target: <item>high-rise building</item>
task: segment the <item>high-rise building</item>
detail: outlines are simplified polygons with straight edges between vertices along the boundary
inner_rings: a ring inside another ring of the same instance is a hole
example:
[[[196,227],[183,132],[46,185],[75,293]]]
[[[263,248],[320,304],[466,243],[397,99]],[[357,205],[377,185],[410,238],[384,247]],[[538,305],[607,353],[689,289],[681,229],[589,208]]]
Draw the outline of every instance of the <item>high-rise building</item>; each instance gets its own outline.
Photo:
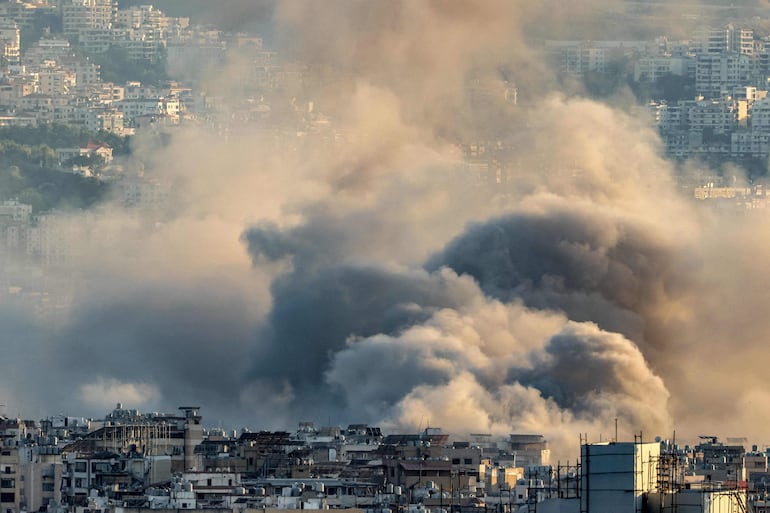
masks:
[[[754,35],[753,30],[734,26],[732,23],[725,26],[717,28],[711,27],[702,27],[696,31],[695,37],[698,54],[706,53],[711,54],[716,54],[726,52],[733,52],[746,55],[753,55],[754,45]]]
[[[102,31],[111,29],[116,10],[116,6],[112,0],[68,0],[61,5],[62,25],[63,32],[66,37],[77,37],[86,32],[93,30]]]

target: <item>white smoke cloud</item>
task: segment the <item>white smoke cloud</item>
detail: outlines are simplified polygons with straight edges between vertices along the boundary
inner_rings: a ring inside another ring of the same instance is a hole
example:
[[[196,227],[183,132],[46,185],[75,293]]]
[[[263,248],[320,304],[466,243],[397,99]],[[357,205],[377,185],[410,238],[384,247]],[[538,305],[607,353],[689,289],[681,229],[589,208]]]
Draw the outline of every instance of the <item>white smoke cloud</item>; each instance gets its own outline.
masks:
[[[525,308],[519,300],[507,305],[493,300],[478,300],[474,304],[458,309],[441,309],[425,322],[392,336],[380,335],[348,341],[348,347],[335,354],[325,379],[343,392],[343,396],[351,406],[395,429],[415,430],[427,420],[455,433],[488,432],[503,436],[514,430],[533,430],[546,433],[558,450],[567,448],[575,436],[577,426],[596,432],[607,429],[618,416],[630,425],[648,432],[667,433],[671,426],[668,410],[669,394],[661,378],[655,375],[634,343],[617,334],[602,331],[595,324],[570,322],[560,313]]]
[[[94,411],[108,411],[118,403],[129,405],[133,408],[142,408],[150,411],[161,400],[162,396],[157,386],[151,383],[131,382],[122,382],[116,379],[101,377],[95,381],[82,384],[78,392],[80,399],[87,407]]]

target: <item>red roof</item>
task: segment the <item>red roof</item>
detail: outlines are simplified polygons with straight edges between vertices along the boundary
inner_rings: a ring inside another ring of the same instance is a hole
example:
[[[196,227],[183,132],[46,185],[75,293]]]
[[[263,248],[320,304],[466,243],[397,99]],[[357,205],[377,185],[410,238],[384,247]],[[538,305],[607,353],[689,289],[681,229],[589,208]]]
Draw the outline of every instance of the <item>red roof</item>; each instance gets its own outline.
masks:
[[[98,149],[103,148],[111,149],[110,146],[105,143],[98,143],[91,141],[90,140],[84,148],[83,146],[83,149],[94,150]]]

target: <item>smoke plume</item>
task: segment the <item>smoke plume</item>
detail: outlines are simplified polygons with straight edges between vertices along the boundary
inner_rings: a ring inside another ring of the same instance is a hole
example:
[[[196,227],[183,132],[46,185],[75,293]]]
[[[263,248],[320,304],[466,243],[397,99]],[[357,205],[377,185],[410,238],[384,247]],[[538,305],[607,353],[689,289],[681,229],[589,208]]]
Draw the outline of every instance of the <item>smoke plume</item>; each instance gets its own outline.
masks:
[[[214,130],[189,124],[172,131],[166,146],[138,137],[133,153],[141,156],[146,178],[170,184],[164,207],[138,212],[111,201],[88,213],[72,212],[56,221],[73,230],[74,254],[56,270],[71,282],[69,308],[49,322],[21,301],[2,304],[4,358],[0,361],[0,398],[24,415],[41,416],[65,408],[70,414],[102,415],[108,399],[141,409],[174,409],[180,404],[200,404],[204,418],[261,429],[290,429],[299,420],[377,423],[390,430],[414,431],[426,421],[455,434],[541,432],[554,442],[557,456],[573,457],[578,432],[596,439],[619,419],[625,439],[635,433],[696,435],[702,423],[758,437],[762,429],[748,409],[764,402],[768,383],[762,357],[768,327],[764,311],[770,279],[762,264],[770,253],[761,215],[736,216],[699,209],[673,185],[676,166],[664,157],[662,143],[647,117],[630,104],[619,108],[560,91],[533,34],[558,39],[567,24],[591,32],[593,15],[618,9],[622,2],[535,3],[519,1],[379,2],[350,0],[316,3],[286,1],[269,7],[238,2],[244,20],[274,14],[276,44],[304,75],[301,85],[271,92],[268,121],[247,123],[232,115]],[[494,179],[481,179],[465,159],[470,143],[504,148],[509,165]],[[239,57],[201,81],[232,91],[243,90],[244,62]],[[518,105],[510,100],[514,87],[521,93]]]

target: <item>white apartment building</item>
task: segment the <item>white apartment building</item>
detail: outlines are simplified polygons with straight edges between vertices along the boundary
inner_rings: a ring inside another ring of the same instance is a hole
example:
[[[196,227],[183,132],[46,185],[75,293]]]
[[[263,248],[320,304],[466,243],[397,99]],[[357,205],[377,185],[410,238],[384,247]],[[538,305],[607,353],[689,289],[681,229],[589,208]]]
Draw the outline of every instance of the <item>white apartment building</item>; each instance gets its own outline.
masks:
[[[167,117],[170,122],[175,123],[179,122],[180,105],[179,100],[175,98],[128,98],[114,103],[115,107],[122,111],[127,124],[131,124],[135,118],[151,115],[157,115]]]
[[[750,129],[752,130],[738,131],[731,133],[731,156],[735,158],[749,156],[757,158],[765,157],[770,155],[770,132]]]
[[[20,63],[20,31],[16,23],[5,20],[0,20],[0,47],[3,65],[15,65]]]
[[[7,200],[0,203],[0,219],[10,219],[14,221],[29,221],[32,213],[32,209],[31,205],[21,203],[17,200]]]
[[[546,44],[546,50],[552,57],[556,63],[560,72],[565,73],[582,73],[590,71],[596,71],[600,72],[605,70],[605,66],[609,58],[609,49],[604,47],[597,47],[590,44],[590,42],[574,41],[548,41]]]
[[[736,88],[749,85],[753,74],[753,65],[751,56],[734,52],[717,54],[705,53],[699,54],[696,59],[696,93],[707,98],[718,98],[728,94]]]
[[[127,9],[122,9],[117,11],[115,17],[115,26],[122,28],[131,28],[136,29],[141,28],[161,30],[165,30],[169,24],[169,19],[165,16],[163,12],[151,5],[142,5],[138,6],[132,6]]]
[[[770,97],[766,97],[753,103],[750,110],[750,125],[753,130],[766,132],[770,133]]]
[[[27,511],[38,511],[52,503],[61,503],[62,463],[58,448],[54,446],[32,446],[20,448],[20,474],[23,484],[20,492],[21,498],[20,502],[25,506]]]
[[[695,103],[689,110],[689,128],[695,130],[702,130],[709,129],[716,133],[726,133],[732,131],[735,127],[739,119],[741,110],[739,103],[729,99],[721,99],[717,100],[702,100]]]
[[[78,36],[82,33],[92,30],[109,30],[112,26],[114,16],[116,9],[113,0],[66,0],[61,7],[63,34],[68,37]]]
[[[21,480],[19,470],[19,448],[11,445],[4,445],[0,447],[0,511],[16,513],[20,512],[21,495],[20,491],[21,487]]]
[[[546,51],[555,63],[561,73],[583,73],[591,71],[603,72],[611,58],[618,56],[630,56],[637,53],[646,51],[648,43],[643,41],[546,41],[545,45]]]
[[[43,266],[55,266],[71,262],[77,253],[78,244],[77,243],[79,228],[74,222],[66,220],[62,217],[54,214],[45,214],[37,217],[35,225],[29,228],[27,242],[27,255],[38,259]]]
[[[100,83],[101,79],[100,80],[101,75],[100,66],[89,61],[78,59],[73,62],[72,68],[75,74],[75,82],[77,86],[92,85],[96,85]]]
[[[58,61],[65,57],[73,54],[70,44],[67,40],[61,39],[41,39],[31,47],[27,49],[22,58],[22,63],[29,68],[36,68],[44,62],[48,60],[54,61]]]
[[[651,102],[648,105],[648,110],[652,115],[660,130],[664,132],[674,130],[684,129],[689,126],[690,110],[696,103],[694,100],[680,100],[675,103],[659,102]]]
[[[40,94],[51,96],[63,96],[68,94],[76,85],[76,76],[75,72],[61,68],[44,68],[38,72],[38,80],[39,78],[38,90]]]
[[[613,513],[623,511],[642,511],[643,494],[655,491],[661,447],[659,443],[611,443],[585,444],[581,446],[581,460],[582,464],[580,510],[595,513]]]
[[[0,17],[7,18],[12,20],[21,27],[30,27],[33,23],[35,15],[39,9],[50,9],[49,6],[38,3],[34,3],[17,0],[5,1],[0,7]]]
[[[754,35],[752,30],[735,26],[731,23],[722,27],[702,27],[696,30],[695,39],[698,54],[717,54],[727,52],[732,52],[747,55],[752,55],[754,50]]]
[[[112,29],[108,28],[95,28],[93,29],[83,29],[78,32],[78,44],[88,53],[103,53],[109,50],[110,46],[115,42],[115,35]]]
[[[694,68],[695,62],[693,58],[685,56],[665,56],[649,56],[639,58],[634,64],[634,80],[638,82],[643,81],[653,82],[666,75],[687,76]]]

